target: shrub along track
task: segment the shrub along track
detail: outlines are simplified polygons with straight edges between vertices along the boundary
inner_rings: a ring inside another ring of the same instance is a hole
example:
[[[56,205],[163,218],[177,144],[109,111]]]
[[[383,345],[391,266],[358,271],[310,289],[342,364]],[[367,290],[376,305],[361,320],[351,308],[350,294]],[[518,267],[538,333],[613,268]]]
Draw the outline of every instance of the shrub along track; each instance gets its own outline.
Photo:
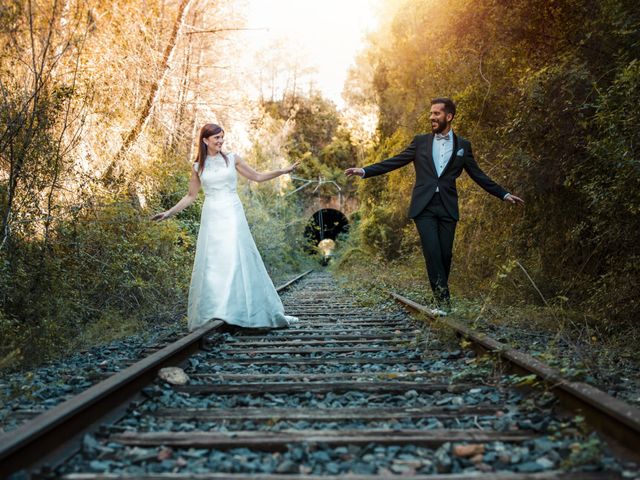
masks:
[[[180,341],[191,345],[190,352],[181,351],[189,383],[177,386],[156,380],[140,390],[142,383],[153,379],[160,365],[175,364],[179,360],[162,349],[137,366],[143,378],[124,393],[113,385],[103,392],[117,408],[96,413],[87,408],[76,425],[95,423],[91,431],[79,434],[79,452],[72,445],[59,448],[55,455],[69,457],[65,463],[39,470],[40,476],[71,479],[141,478],[322,479],[424,478],[439,479],[592,479],[619,478],[620,462],[612,457],[603,441],[578,418],[559,415],[555,395],[542,389],[524,392],[512,386],[518,379],[493,370],[472,351],[448,350],[424,327],[395,306],[379,309],[357,307],[324,272],[305,276],[284,297],[287,313],[299,316],[301,322],[286,330],[260,331],[222,328],[216,323]],[[42,456],[62,434],[50,427],[49,447],[41,447],[36,457]],[[38,452],[38,444],[22,440],[24,451]],[[151,366],[151,357],[163,354],[165,358]],[[29,430],[38,431],[36,418]]]

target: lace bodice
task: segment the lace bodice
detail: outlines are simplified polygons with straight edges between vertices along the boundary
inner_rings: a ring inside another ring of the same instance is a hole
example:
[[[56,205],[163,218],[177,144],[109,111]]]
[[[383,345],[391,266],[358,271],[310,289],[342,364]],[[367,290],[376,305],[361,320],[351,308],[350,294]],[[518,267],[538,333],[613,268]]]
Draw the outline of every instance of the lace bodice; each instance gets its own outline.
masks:
[[[228,162],[228,166],[220,153],[214,156],[207,156],[204,169],[200,176],[202,188],[207,198],[211,197],[220,198],[230,195],[236,196],[237,175],[235,165],[235,155],[231,153],[227,153]],[[194,163],[194,170],[198,171],[198,163]]]

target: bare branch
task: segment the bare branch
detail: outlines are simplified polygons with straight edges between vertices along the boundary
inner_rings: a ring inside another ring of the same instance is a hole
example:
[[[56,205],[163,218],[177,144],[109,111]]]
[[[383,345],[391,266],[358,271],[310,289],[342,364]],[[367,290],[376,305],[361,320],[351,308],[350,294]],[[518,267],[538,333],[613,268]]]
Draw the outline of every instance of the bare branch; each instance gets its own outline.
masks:
[[[165,51],[161,67],[162,72],[160,76],[152,86],[142,111],[135,125],[126,136],[120,149],[116,155],[114,161],[123,156],[135,142],[139,136],[150,117],[152,108],[156,101],[163,82],[168,71],[171,59],[176,46],[181,26],[182,26],[187,10],[191,0],[182,0],[179,7],[173,30]]]
[[[221,29],[201,30],[197,30],[186,32],[185,31],[185,35],[201,34],[210,33],[217,33],[229,31],[268,31],[268,28],[219,28]],[[190,26],[188,28],[196,28]]]

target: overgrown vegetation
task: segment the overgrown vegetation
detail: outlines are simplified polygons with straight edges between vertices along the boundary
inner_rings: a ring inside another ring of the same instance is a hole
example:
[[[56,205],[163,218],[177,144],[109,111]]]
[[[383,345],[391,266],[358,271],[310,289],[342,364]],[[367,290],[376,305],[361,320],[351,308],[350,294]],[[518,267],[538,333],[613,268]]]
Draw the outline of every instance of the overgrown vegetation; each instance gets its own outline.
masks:
[[[300,161],[300,166],[297,173],[300,177],[314,180],[319,178],[337,182],[345,189],[344,195],[352,194],[353,184],[347,183],[342,171],[353,164],[358,155],[354,141],[342,115],[333,103],[315,92],[308,96],[284,96],[280,99],[263,102],[263,117],[258,125],[276,123],[282,131],[288,127],[288,134],[284,140],[280,153],[285,155],[292,161]],[[329,189],[325,192],[329,195],[335,195],[335,189]],[[256,149],[263,148],[256,142]]]
[[[149,221],[152,214],[172,206],[186,191],[192,159],[194,127],[209,120],[224,123],[226,111],[199,110],[190,94],[197,89],[203,102],[213,93],[205,86],[213,81],[217,102],[235,93],[229,79],[208,75],[207,83],[200,84],[200,67],[216,49],[216,42],[226,40],[223,33],[213,43],[195,35],[180,35],[186,19],[195,26],[215,15],[220,22],[240,22],[232,2],[218,2],[213,6],[191,1],[102,4],[98,2],[8,1],[0,9],[0,222],[0,369],[28,367],[86,346],[148,329],[154,325],[183,320],[200,213],[199,202],[176,218],[159,224]],[[304,226],[292,220],[300,215],[295,199],[281,197],[288,185],[272,183],[256,186],[241,183],[241,193],[255,239],[275,282],[299,272],[307,259],[290,239],[300,237]],[[259,169],[273,168],[279,145],[268,156],[252,152],[246,159]],[[240,102],[235,112],[253,108]],[[170,66],[176,75],[167,75]]]
[[[493,305],[534,306],[571,313],[606,337],[638,336],[636,316],[639,309],[640,249],[637,232],[640,228],[639,104],[640,100],[640,13],[632,0],[495,1],[451,0],[445,8],[434,8],[428,1],[387,2],[387,22],[373,35],[350,79],[350,99],[359,106],[373,101],[379,112],[378,141],[362,164],[372,163],[401,151],[416,133],[430,131],[428,116],[430,98],[450,95],[459,105],[454,131],[470,139],[480,164],[494,179],[527,201],[525,209],[515,209],[490,198],[465,175],[460,178],[461,216],[457,231],[452,278],[453,294]],[[361,212],[352,247],[343,252],[343,270],[351,269],[362,258],[383,260],[421,280],[425,274],[417,234],[405,214],[414,180],[411,167],[360,183]]]
[[[239,93],[237,77],[217,64],[220,50],[233,59],[235,47],[227,35],[243,23],[235,2],[160,1],[116,3],[8,0],[0,8],[0,368],[40,362],[83,344],[139,330],[153,322],[178,321],[184,309],[199,213],[197,205],[164,225],[148,222],[150,214],[170,206],[184,193],[193,154],[193,135],[200,124],[210,121],[232,126],[241,114],[254,121],[248,161],[259,169],[272,169],[290,160],[301,160],[300,178],[336,180],[347,196],[357,184],[361,209],[352,219],[351,238],[343,243],[338,269],[389,286],[401,286],[426,303],[427,286],[417,233],[405,215],[414,179],[410,167],[364,182],[347,183],[341,173],[346,166],[376,162],[403,149],[415,133],[429,131],[428,108],[432,96],[451,95],[460,106],[454,129],[471,140],[480,165],[494,178],[527,201],[526,209],[515,210],[487,196],[464,175],[460,180],[462,220],[458,226],[452,285],[467,312],[491,313],[491,321],[506,325],[536,318],[541,329],[567,328],[592,343],[607,340],[628,348],[639,335],[634,320],[639,307],[640,261],[640,181],[638,151],[640,128],[640,14],[632,0],[518,0],[514,2],[451,0],[441,9],[419,0],[386,1],[382,28],[373,34],[346,87],[353,115],[377,111],[380,117],[373,146],[331,103],[317,94],[301,95],[295,70],[289,91],[264,99],[258,110]],[[241,184],[240,189],[256,242],[276,280],[304,267],[299,245],[305,220],[296,196],[284,196],[302,183],[280,180],[262,185]],[[318,195],[334,195],[335,189],[329,185]],[[277,58],[269,68],[279,71]]]

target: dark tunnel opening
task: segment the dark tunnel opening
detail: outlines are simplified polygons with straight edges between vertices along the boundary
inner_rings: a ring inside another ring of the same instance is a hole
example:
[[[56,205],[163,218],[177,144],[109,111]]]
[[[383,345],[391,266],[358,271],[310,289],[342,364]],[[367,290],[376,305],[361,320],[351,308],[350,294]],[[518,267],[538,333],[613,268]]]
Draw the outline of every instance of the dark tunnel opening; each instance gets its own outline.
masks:
[[[307,250],[309,254],[316,254],[319,250],[326,262],[331,255],[331,253],[335,246],[335,241],[339,234],[348,232],[349,227],[349,223],[345,215],[338,210],[327,208],[316,211],[306,224],[304,235],[307,240]]]

